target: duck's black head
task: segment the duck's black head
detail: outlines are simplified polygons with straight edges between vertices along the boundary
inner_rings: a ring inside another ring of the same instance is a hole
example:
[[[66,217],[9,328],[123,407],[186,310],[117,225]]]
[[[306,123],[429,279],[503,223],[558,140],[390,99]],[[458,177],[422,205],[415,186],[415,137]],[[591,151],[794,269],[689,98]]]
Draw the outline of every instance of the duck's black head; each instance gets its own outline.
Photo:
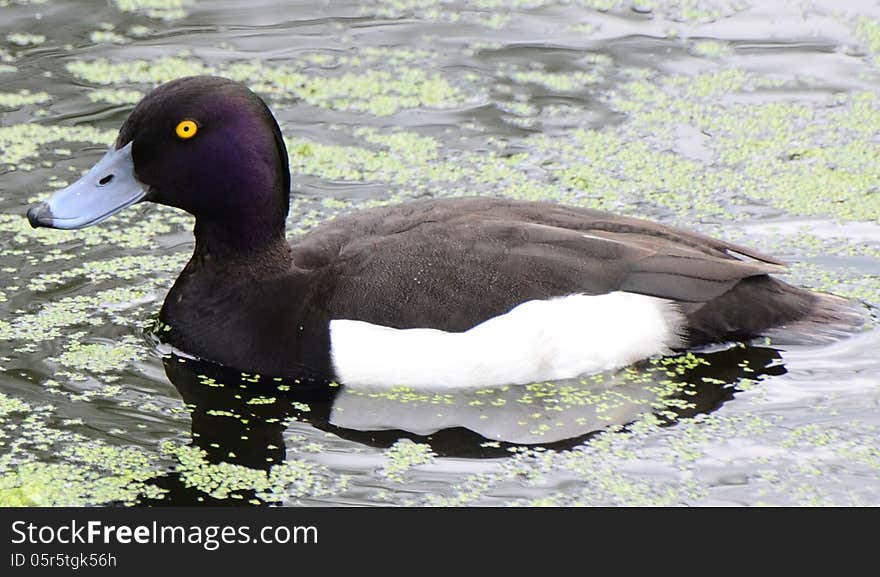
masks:
[[[196,216],[196,232],[203,240],[254,248],[260,243],[283,236],[289,198],[290,180],[286,150],[276,121],[262,100],[242,84],[223,78],[208,76],[192,76],[171,81],[153,90],[137,105],[121,128],[116,142],[102,159],[82,178],[70,186],[55,193],[49,200],[30,209],[28,217],[33,227],[81,228],[100,222],[131,204],[146,200],[180,208]]]

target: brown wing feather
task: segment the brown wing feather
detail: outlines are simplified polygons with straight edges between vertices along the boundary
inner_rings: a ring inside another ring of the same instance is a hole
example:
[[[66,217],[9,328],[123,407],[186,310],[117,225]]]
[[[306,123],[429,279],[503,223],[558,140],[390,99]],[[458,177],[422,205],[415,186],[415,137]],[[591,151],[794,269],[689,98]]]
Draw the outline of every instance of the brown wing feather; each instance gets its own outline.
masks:
[[[579,208],[548,204],[479,198],[424,201],[360,212],[317,228],[294,247],[295,261],[301,267],[328,271],[322,277],[332,284],[327,305],[333,318],[357,319],[401,328],[430,326],[447,330],[464,330],[530,299],[543,299],[574,293],[597,294],[621,290],[661,297],[699,306],[723,294],[742,279],[783,271],[780,261],[736,245],[655,223]],[[755,260],[743,261],[734,255],[740,254]]]

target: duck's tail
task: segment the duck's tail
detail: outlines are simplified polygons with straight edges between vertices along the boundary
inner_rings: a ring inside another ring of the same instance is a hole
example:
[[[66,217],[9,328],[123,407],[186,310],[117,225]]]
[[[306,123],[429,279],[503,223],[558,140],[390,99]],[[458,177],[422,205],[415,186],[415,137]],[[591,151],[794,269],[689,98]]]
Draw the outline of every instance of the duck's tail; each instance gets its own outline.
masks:
[[[691,346],[723,341],[743,341],[761,337],[770,337],[772,343],[787,344],[815,344],[837,340],[858,332],[872,322],[869,310],[859,302],[824,293],[815,292],[790,285],[767,274],[744,279],[724,294],[686,313],[688,329],[687,342]]]
[[[828,343],[849,337],[866,329],[876,321],[870,307],[858,301],[826,293],[803,291],[808,293],[812,299],[810,310],[802,317],[765,331],[765,335],[774,344],[788,344],[807,345]]]

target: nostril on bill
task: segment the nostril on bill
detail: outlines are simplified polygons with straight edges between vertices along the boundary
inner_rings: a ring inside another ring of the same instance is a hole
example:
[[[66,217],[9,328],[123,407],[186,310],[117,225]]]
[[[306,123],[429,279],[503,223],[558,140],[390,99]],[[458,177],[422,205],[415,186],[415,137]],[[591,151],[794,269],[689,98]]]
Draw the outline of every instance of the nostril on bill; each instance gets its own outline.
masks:
[[[103,186],[109,184],[114,179],[114,175],[113,174],[109,174],[98,181],[98,186]]]

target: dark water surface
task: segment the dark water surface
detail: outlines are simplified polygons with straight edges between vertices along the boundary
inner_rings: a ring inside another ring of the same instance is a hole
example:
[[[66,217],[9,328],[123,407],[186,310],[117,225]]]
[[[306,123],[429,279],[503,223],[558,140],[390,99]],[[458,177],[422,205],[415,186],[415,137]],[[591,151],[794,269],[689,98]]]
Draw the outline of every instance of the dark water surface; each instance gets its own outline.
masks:
[[[229,503],[233,504],[880,505],[880,332],[872,327],[839,343],[780,345],[771,340],[649,361],[627,369],[572,381],[461,391],[405,389],[355,390],[330,384],[247,375],[176,355],[157,343],[151,322],[193,246],[188,215],[144,204],[84,231],[30,230],[23,215],[30,203],[74,179],[100,157],[136,100],[158,82],[193,73],[218,73],[245,81],[268,100],[288,140],[294,188],[288,229],[290,238],[331,217],[363,206],[430,196],[480,194],[551,200],[618,211],[697,229],[777,255],[792,264],[789,281],[880,305],[880,7],[876,3],[659,0],[312,2],[162,1],[48,2],[0,1],[0,505]]]

